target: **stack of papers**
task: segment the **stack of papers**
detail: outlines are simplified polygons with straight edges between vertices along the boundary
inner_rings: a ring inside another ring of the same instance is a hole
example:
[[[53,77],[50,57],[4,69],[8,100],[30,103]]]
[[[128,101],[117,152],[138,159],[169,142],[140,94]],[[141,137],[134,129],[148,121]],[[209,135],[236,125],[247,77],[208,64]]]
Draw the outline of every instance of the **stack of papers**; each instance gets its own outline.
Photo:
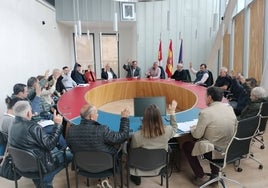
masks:
[[[190,127],[196,125],[198,121],[198,119],[192,119],[194,120],[183,122],[177,123],[178,127],[178,129],[184,132],[190,132]]]

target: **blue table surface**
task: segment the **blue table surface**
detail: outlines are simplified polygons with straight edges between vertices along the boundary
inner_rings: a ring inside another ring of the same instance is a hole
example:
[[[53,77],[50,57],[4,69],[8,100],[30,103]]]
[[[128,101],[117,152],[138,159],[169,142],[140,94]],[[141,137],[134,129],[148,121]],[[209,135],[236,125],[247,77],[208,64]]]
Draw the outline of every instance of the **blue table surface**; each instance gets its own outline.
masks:
[[[120,122],[120,115],[106,112],[99,110],[98,113],[99,114],[98,119],[97,121],[101,124],[109,126],[110,129],[114,131],[118,131],[119,130]],[[193,108],[188,110],[176,113],[176,120],[178,123],[181,122],[190,121],[194,119],[198,118],[198,116],[200,109],[196,108]],[[129,117],[130,121],[130,131],[133,132],[137,131],[141,125],[142,117],[137,117],[131,116]],[[75,125],[79,125],[81,120],[80,116],[79,115],[78,117],[71,119],[71,123]],[[169,115],[162,117],[165,125],[169,125]],[[179,128],[177,133],[184,133]]]

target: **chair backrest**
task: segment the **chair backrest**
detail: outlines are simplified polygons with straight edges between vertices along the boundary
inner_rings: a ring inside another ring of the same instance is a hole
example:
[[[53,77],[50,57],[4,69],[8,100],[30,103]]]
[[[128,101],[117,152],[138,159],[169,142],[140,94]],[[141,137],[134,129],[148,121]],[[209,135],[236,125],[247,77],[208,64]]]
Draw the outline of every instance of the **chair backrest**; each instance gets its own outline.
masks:
[[[261,119],[260,121],[259,132],[264,132],[266,128],[268,117],[268,102],[265,102],[261,103],[259,112],[258,114],[260,115]]]
[[[186,73],[187,76],[185,77],[188,78],[184,81],[188,82],[191,82],[191,77],[189,69],[184,69]]]
[[[40,166],[40,162],[38,158],[31,152],[21,149],[9,146],[8,151],[12,158],[12,160],[16,168],[17,169],[21,172],[39,172]]]
[[[214,83],[213,75],[211,71],[207,70],[209,76],[205,82],[206,83],[204,83],[206,87],[212,86]]]
[[[168,152],[164,149],[155,149],[135,148],[131,148],[129,152],[128,164],[130,168],[136,168],[145,171],[150,171],[158,168],[164,165],[167,165]]]
[[[166,78],[165,72],[162,66],[159,66],[160,70],[161,70],[160,79],[165,79],[165,76]]]
[[[99,151],[79,151],[74,154],[74,160],[76,167],[77,168],[78,168],[91,173],[98,173],[106,170],[111,169],[114,167],[114,160],[113,155],[105,152]]]
[[[251,142],[254,136],[258,130],[260,118],[260,116],[255,116],[253,117],[252,117],[240,120],[237,124],[236,130],[234,135],[228,145],[226,150],[225,159],[225,164],[228,164],[233,162],[239,159],[243,158],[243,156],[248,155],[250,152],[250,148]]]

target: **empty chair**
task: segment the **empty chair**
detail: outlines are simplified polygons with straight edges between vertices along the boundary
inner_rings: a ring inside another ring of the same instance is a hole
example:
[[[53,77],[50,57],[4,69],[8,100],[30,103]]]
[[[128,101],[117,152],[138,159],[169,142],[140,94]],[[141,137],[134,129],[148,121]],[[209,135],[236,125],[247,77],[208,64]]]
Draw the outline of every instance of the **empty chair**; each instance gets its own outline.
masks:
[[[113,176],[114,186],[115,188],[116,186],[116,171],[119,166],[122,173],[121,164],[116,165],[118,163],[117,159],[117,154],[113,155],[112,154],[100,151],[79,151],[74,153],[74,164],[75,172],[76,188],[78,188],[78,174],[87,178],[87,186],[89,186],[89,178],[97,178],[99,179]],[[123,186],[122,179],[122,174],[120,174],[121,183],[121,187]]]
[[[151,171],[159,168],[162,167],[159,174],[155,176],[161,176],[161,185],[163,185],[163,177],[167,178],[166,179],[166,187],[168,188],[169,183],[168,182],[168,156],[169,156],[168,152],[164,149],[155,149],[135,148],[131,148],[129,151],[127,162],[127,187],[129,187],[130,168],[133,168],[138,169],[144,171]],[[140,176],[143,177],[152,177],[156,175],[147,175],[145,176]]]
[[[220,169],[219,170],[218,176],[214,177],[211,177],[211,179],[200,187],[201,188],[205,187],[215,182],[221,183],[224,188],[225,186],[224,180],[227,180],[240,185],[242,186],[238,181],[231,179],[224,175],[223,175],[222,171],[226,166],[228,164],[233,163],[240,160],[241,159],[250,157],[250,147],[254,136],[258,130],[260,117],[259,116],[255,116],[250,118],[244,119],[238,122],[234,135],[228,145],[226,151],[221,151],[221,149],[216,147],[215,145],[215,150],[219,152],[223,155],[224,155],[224,159],[220,160],[216,160],[205,158],[207,160],[212,164]]]
[[[37,156],[31,152],[13,147],[9,146],[8,151],[12,158],[13,163],[14,167],[14,175],[16,178],[16,173],[24,177],[32,179],[40,179],[40,182],[43,182],[44,177],[48,176],[52,173],[58,172],[65,168],[66,171],[67,185],[68,188],[70,187],[68,169],[68,164],[66,160],[66,155],[63,156],[65,156],[65,160],[64,165],[62,165],[57,168],[51,172],[47,172],[47,171],[44,167],[38,156]],[[15,187],[17,188],[18,184],[17,180],[15,180]],[[39,185],[43,188],[43,184]]]

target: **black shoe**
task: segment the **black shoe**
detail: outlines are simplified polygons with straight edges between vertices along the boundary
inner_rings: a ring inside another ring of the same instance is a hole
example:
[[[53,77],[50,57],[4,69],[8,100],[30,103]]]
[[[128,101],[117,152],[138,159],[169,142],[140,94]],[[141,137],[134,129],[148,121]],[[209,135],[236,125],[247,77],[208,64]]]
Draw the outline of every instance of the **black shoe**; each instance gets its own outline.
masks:
[[[130,179],[134,184],[138,186],[139,185],[141,184],[141,177],[131,175],[130,178]]]

